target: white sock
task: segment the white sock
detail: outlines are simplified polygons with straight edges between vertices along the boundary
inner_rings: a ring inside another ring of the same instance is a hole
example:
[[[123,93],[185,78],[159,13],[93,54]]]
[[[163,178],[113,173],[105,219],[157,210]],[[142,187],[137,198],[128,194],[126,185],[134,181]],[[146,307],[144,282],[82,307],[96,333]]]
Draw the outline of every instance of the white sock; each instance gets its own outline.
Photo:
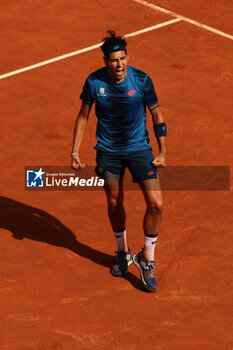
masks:
[[[114,231],[114,235],[117,243],[118,250],[126,251],[126,244],[127,246],[126,241],[126,229],[124,229],[120,231]]]
[[[155,246],[156,248],[157,238],[157,234],[155,235],[149,235],[145,234],[144,237],[144,246],[143,255],[147,258],[145,259],[150,260],[148,261],[154,260]]]

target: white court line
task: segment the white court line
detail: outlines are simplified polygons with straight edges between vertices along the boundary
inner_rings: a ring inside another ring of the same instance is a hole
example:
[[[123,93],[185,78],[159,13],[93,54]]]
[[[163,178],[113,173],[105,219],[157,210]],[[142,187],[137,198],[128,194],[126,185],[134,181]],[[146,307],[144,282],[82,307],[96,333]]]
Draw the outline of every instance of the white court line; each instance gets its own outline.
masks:
[[[157,25],[154,25],[154,26],[143,29],[130,34],[125,35],[125,37],[129,37],[134,36],[147,32],[166,26],[170,24],[175,23],[179,21],[181,21],[181,19],[177,18],[176,19],[170,20]]]
[[[0,79],[4,79],[9,77],[15,75],[34,69],[38,68],[42,66],[50,64],[70,57],[99,48],[102,44],[103,43],[100,43],[75,51],[44,61],[13,71],[2,75],[0,75]],[[125,37],[130,37],[145,33],[171,24],[182,20],[178,18],[176,18],[150,27],[134,32],[125,35]]]
[[[144,0],[132,0],[145,6],[149,7],[153,9],[164,13],[177,18],[184,21],[199,27],[207,30],[216,34],[227,38],[231,40],[233,40],[233,36],[224,32],[220,31],[216,29],[201,23],[191,19],[183,16],[171,11],[158,6],[148,2]]]

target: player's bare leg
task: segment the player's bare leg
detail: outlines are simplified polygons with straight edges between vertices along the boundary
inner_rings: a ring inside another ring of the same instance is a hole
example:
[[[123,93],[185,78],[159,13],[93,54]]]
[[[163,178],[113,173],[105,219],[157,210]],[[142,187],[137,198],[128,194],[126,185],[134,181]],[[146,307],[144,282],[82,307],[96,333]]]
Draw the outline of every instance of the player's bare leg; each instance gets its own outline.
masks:
[[[136,266],[140,269],[141,275],[141,279],[145,287],[151,291],[156,291],[157,285],[155,275],[155,262],[154,255],[157,238],[158,233],[161,221],[162,213],[162,192],[161,194],[159,179],[152,179],[148,180],[145,180],[139,183],[144,195],[147,206],[143,222],[144,234],[144,249],[134,256],[133,259]]]
[[[104,188],[107,199],[108,207],[108,213],[109,219],[111,224],[118,248],[117,252],[117,256],[115,265],[111,268],[111,272],[114,276],[121,277],[125,276],[128,272],[128,268],[132,263],[132,258],[130,250],[128,247],[126,235],[126,215],[123,203],[124,196],[123,193],[123,177],[120,177],[119,180],[114,181],[106,182]]]
[[[144,216],[143,225],[144,232],[146,236],[151,238],[156,237],[156,240],[158,234],[161,222],[162,216],[162,210],[163,204],[162,193],[160,187],[160,179],[151,179],[149,180],[140,181],[139,185],[142,190],[147,206],[146,211]],[[146,260],[154,260],[154,248],[152,254],[152,249],[149,244],[145,244],[143,252],[143,255]],[[152,247],[155,248],[155,243]]]
[[[125,208],[124,210],[123,201],[124,197],[123,192],[123,179],[121,176],[118,180],[107,182],[105,182],[104,188],[107,200],[108,208],[108,214],[109,218],[113,231],[118,231],[125,227],[126,219]]]

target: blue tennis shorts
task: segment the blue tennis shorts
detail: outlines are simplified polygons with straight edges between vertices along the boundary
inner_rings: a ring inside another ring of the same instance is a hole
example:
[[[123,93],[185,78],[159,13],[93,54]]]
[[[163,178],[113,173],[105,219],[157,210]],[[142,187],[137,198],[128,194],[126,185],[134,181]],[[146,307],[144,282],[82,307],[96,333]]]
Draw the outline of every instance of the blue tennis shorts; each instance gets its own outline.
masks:
[[[103,177],[107,181],[113,181],[119,179],[124,173],[127,166],[133,178],[133,182],[138,182],[149,179],[157,179],[157,168],[152,163],[154,157],[150,149],[140,151],[126,152],[122,154],[116,154],[112,152],[97,150],[97,154],[96,159],[97,165],[103,167],[105,171]]]

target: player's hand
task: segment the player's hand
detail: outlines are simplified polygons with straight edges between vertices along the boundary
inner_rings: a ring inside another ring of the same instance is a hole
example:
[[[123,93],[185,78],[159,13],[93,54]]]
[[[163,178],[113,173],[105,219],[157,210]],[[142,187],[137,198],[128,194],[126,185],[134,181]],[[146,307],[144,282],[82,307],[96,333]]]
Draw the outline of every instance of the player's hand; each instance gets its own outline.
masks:
[[[71,167],[76,170],[81,170],[85,168],[86,166],[86,165],[81,163],[79,156],[75,155],[72,158],[71,163]]]
[[[153,165],[157,167],[164,167],[166,166],[165,161],[165,154],[163,153],[161,153],[157,156],[156,156],[152,162]]]

